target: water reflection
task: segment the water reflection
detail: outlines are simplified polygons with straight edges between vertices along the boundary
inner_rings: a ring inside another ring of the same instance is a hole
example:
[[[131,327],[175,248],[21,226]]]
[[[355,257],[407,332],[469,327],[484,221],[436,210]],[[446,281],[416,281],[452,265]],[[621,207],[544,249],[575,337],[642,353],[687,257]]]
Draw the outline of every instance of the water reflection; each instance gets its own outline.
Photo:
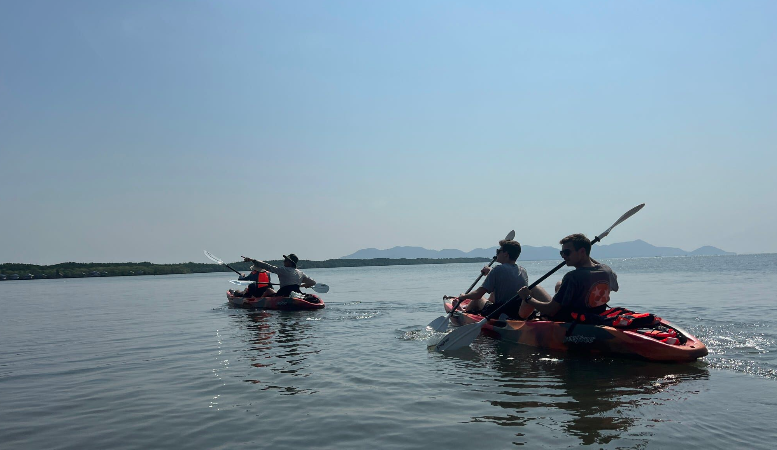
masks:
[[[644,407],[659,408],[671,402],[679,400],[677,386],[689,380],[708,379],[709,374],[703,363],[685,364],[664,364],[622,359],[610,359],[563,355],[549,356],[545,353],[529,347],[512,345],[499,341],[490,342],[475,349],[484,364],[497,371],[496,389],[489,392],[496,394],[490,404],[506,410],[501,413],[473,418],[474,421],[488,421],[504,426],[522,426],[533,424],[560,430],[566,435],[578,438],[581,445],[605,445],[625,437],[627,431],[636,425],[651,426],[645,423],[645,417],[655,416],[655,412],[647,415],[638,411]],[[629,445],[646,446],[650,437],[643,432],[630,437]],[[516,433],[520,439],[524,433]],[[514,442],[520,444],[529,442]]]
[[[311,389],[297,387],[300,383],[295,379],[309,377],[311,374],[306,363],[309,355],[320,353],[311,334],[312,323],[309,319],[315,312],[257,311],[233,316],[240,326],[245,328],[246,356],[253,370],[249,371],[244,381],[262,386],[262,390],[276,390],[286,395],[316,392]]]

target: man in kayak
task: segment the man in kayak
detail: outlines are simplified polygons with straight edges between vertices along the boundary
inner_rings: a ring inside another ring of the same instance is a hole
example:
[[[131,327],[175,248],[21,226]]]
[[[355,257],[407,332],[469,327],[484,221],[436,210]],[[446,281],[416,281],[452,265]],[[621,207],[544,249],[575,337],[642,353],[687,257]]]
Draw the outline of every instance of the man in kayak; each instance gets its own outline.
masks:
[[[244,281],[252,281],[253,283],[249,284],[244,291],[230,290],[234,296],[257,298],[262,297],[270,286],[270,277],[267,271],[252,265],[251,268],[252,271],[248,275],[240,274],[237,280]]]
[[[264,297],[276,296],[288,297],[293,292],[301,293],[300,287],[310,288],[316,285],[316,281],[304,274],[301,270],[297,269],[298,258],[294,253],[287,255],[283,255],[284,259],[284,267],[277,267],[262,261],[259,261],[251,258],[243,257],[245,262],[252,262],[254,266],[274,273],[278,275],[280,287],[277,292],[270,288],[265,291]]]
[[[519,290],[518,294],[521,299],[521,310],[523,318],[524,305],[529,305],[543,315],[557,321],[573,321],[572,313],[581,314],[589,313],[600,314],[606,310],[611,291],[618,291],[617,275],[606,265],[598,262],[590,257],[591,242],[584,234],[572,234],[559,241],[562,246],[560,253],[567,266],[576,267],[573,271],[567,273],[560,282],[556,283],[556,292],[552,299],[547,293],[531,291],[524,287]]]
[[[526,270],[522,267],[517,265],[516,261],[521,253],[521,245],[515,240],[500,240],[496,255],[496,261],[501,264],[495,268],[485,267],[480,272],[487,276],[481,286],[468,294],[459,295],[459,300],[472,299],[465,311],[482,315],[488,315],[515,295],[517,290],[528,285],[528,276]],[[516,301],[500,311],[511,318],[516,318],[520,315],[519,310],[521,304]],[[487,293],[492,294],[488,300],[482,297]],[[530,314],[532,310],[528,310],[526,315]]]

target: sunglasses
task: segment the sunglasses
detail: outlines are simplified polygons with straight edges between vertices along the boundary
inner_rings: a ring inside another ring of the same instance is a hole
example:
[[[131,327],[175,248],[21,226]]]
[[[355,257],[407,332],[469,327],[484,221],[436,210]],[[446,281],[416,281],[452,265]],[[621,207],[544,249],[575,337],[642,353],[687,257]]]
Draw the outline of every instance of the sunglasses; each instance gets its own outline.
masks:
[[[496,250],[496,255],[500,255],[498,254],[503,251],[503,249],[499,248],[497,249]]]
[[[560,251],[560,255],[563,257],[568,257],[572,252],[572,250],[570,249],[564,249]]]

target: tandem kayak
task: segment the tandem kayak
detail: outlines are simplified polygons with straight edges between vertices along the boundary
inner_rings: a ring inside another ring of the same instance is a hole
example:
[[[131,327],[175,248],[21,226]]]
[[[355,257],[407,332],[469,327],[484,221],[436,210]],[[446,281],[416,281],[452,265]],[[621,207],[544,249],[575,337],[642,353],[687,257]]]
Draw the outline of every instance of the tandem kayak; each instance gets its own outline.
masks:
[[[318,296],[310,294],[302,294],[292,297],[262,297],[260,298],[235,296],[232,291],[227,291],[227,298],[230,305],[248,309],[258,309],[281,310],[291,311],[304,310],[315,310],[324,308],[325,304]]]
[[[694,336],[662,319],[654,327],[630,329],[573,322],[557,322],[539,318],[527,320],[490,320],[483,325],[482,330],[483,334],[509,342],[541,348],[554,351],[579,352],[615,356],[633,357],[652,361],[675,362],[691,362],[708,354],[706,346]],[[479,322],[483,317],[475,314],[465,313],[459,307],[451,316],[450,320],[453,325],[460,326]],[[444,305],[446,312],[450,312],[454,298],[445,298]],[[466,306],[469,301],[465,299],[462,306]]]

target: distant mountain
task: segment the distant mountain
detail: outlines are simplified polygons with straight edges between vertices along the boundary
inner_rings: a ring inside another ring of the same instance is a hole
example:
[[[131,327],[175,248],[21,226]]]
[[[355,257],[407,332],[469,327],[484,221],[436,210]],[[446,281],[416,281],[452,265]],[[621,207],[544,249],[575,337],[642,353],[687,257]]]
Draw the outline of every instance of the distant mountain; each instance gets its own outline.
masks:
[[[654,246],[642,240],[604,245],[595,245],[591,255],[595,258],[619,258],[669,256],[735,255],[712,246],[705,246],[691,252],[688,252],[678,248]],[[467,258],[484,257],[489,258],[494,256],[496,247],[486,248],[479,248],[466,252],[456,249],[431,250],[421,247],[399,246],[388,249],[382,250],[374,248],[362,249],[354,253],[340,258],[341,259],[371,259],[380,258],[399,259],[404,258],[408,259],[425,258],[433,259],[448,258]],[[546,246],[536,247],[522,244],[522,253],[519,260],[547,260],[560,258],[558,248]]]

